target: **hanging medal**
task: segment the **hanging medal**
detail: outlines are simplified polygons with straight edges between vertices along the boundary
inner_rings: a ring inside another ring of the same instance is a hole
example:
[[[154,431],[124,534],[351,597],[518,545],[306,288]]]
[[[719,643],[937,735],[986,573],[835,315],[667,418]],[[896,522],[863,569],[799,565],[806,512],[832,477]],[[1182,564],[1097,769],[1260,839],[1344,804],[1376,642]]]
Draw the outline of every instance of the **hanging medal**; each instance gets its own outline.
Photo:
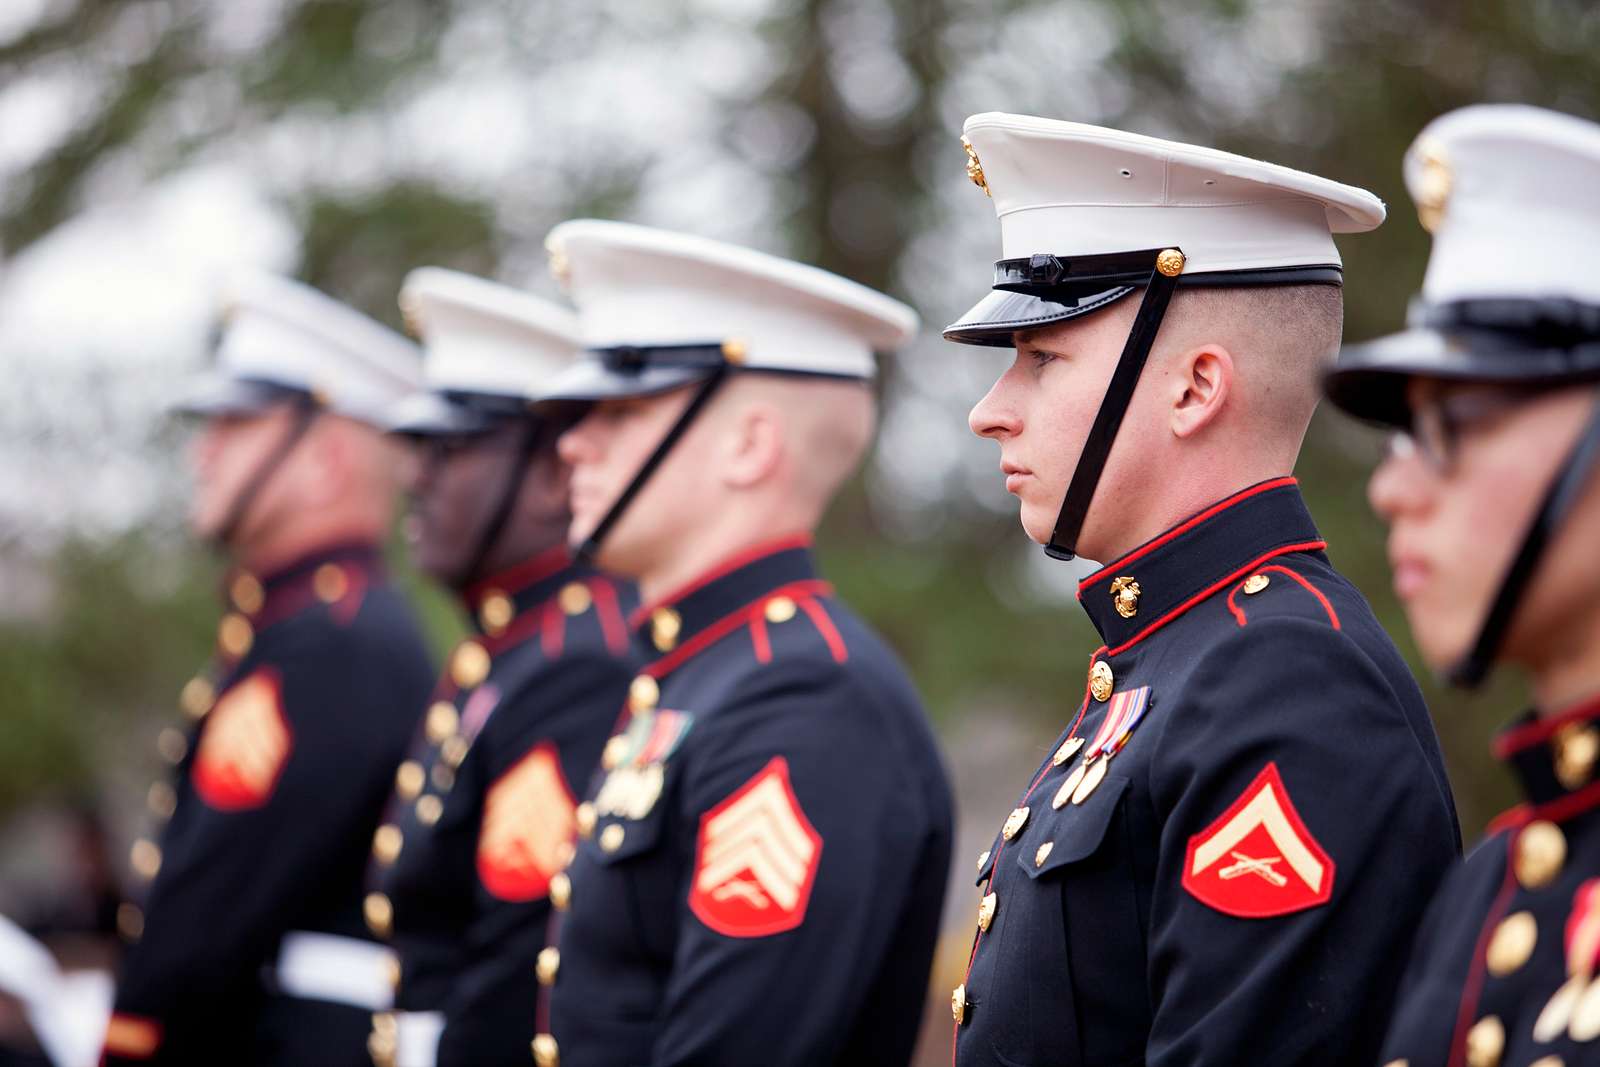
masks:
[[[1110,761],[1127,743],[1136,727],[1142,720],[1150,704],[1150,690],[1147,685],[1139,688],[1114,694],[1109,704],[1107,716],[1088,747],[1083,766],[1084,774],[1069,796],[1073,805],[1081,805],[1098,787],[1105,778]]]

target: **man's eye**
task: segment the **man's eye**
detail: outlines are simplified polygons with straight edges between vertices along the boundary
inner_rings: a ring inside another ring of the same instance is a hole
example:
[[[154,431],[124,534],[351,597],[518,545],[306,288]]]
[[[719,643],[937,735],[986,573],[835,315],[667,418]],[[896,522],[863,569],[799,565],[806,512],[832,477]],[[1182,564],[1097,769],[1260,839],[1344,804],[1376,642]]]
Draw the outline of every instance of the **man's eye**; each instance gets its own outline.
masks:
[[[1057,357],[1052,353],[1038,350],[1034,350],[1030,354],[1033,364],[1037,368],[1054,361]]]

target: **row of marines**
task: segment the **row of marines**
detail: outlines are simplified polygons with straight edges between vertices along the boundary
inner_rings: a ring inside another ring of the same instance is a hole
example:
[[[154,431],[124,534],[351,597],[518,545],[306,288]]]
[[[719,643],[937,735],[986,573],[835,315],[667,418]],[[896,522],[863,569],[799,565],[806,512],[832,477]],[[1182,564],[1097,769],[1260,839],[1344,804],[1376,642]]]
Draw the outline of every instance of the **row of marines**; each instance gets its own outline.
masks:
[[[105,1063],[603,1066],[909,1063],[920,1029],[952,847],[952,797],[934,738],[904,669],[816,571],[811,535],[873,438],[875,359],[916,336],[910,308],[838,276],[736,246],[612,221],[563,223],[547,247],[576,312],[497,283],[429,267],[408,276],[399,303],[422,348],[302,284],[262,278],[234,291],[212,374],[181,405],[199,417],[192,526],[233,558],[214,660],[181,692],[189,723],[159,738],[176,773],[147,797],[160,828],[131,852],[148,891],[121,916],[130,944],[105,1045]],[[1600,1062],[1600,783],[1600,593],[1599,375],[1600,126],[1533,108],[1483,105],[1441,117],[1411,146],[1405,179],[1435,245],[1408,330],[1341,355],[1343,267],[1333,236],[1378,227],[1385,205],[1367,191],[1243,156],[1072,123],[991,112],[966,120],[967,175],[993,200],[1002,233],[991,292],[943,333],[956,343],[1015,350],[968,424],[996,444],[1025,532],[1053,558],[1110,561],[1082,572],[1077,596],[1101,637],[1052,743],[977,863],[976,933],[952,1003],[952,1062],[960,1066],[1293,1064],[1496,1067]],[[1528,794],[1465,860],[1441,751],[1415,680],[1360,592],[1335,570],[1291,471],[1322,396],[1397,433],[1368,493],[1390,530],[1396,588],[1425,659],[1464,686],[1506,661],[1527,669],[1537,703],[1494,742]],[[411,498],[406,535],[419,567],[457,592],[475,627],[431,678],[420,632],[380,559],[396,478]]]

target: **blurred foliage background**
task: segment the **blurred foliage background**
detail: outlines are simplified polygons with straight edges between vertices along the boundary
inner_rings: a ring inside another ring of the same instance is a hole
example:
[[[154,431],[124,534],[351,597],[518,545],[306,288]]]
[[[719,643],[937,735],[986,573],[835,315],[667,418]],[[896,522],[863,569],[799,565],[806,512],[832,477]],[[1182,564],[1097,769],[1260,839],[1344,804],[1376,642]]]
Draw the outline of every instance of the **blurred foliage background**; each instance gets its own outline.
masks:
[[[239,261],[289,271],[398,325],[394,296],[406,269],[437,263],[544,289],[541,236],[560,219],[589,213],[693,230],[794,255],[899,295],[923,310],[930,330],[885,373],[886,417],[877,457],[832,514],[820,551],[834,580],[908,660],[946,740],[970,837],[985,840],[1038,752],[1076,700],[1094,634],[1071,601],[1071,575],[1027,546],[986,446],[967,435],[963,416],[1000,365],[940,342],[936,330],[983,292],[998,242],[990,203],[966,182],[957,134],[966,113],[1006,109],[1105,124],[1241,151],[1373,189],[1392,206],[1383,229],[1344,241],[1348,338],[1362,339],[1399,326],[1428,252],[1399,178],[1402,151],[1428,119],[1465,103],[1505,99],[1600,115],[1600,9],[1582,0],[988,0],[542,0],[9,0],[0,14],[0,596],[0,819],[52,802],[95,806],[125,832],[154,761],[149,741],[212,640],[216,563],[181,536],[181,439],[158,415],[174,381],[202,360],[215,281]],[[1320,415],[1299,471],[1335,561],[1363,587],[1414,662],[1363,488],[1379,444],[1369,431]],[[1509,782],[1487,757],[1485,738],[1522,698],[1515,678],[1471,698],[1436,687],[1424,674],[1470,838],[1510,797]],[[441,644],[459,625],[447,600],[410,578]],[[969,900],[956,891],[951,957],[969,937]]]

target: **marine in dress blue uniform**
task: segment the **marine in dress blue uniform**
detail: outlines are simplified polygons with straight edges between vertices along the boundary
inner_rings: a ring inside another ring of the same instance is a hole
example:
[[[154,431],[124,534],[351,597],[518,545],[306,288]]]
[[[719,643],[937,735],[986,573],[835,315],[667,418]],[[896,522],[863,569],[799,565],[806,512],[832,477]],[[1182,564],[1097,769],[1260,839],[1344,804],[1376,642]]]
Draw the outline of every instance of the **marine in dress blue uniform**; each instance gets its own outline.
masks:
[[[951,801],[936,746],[916,694],[890,650],[839,601],[815,568],[808,531],[774,530],[654,595],[635,616],[636,637],[646,657],[578,813],[580,837],[566,901],[559,901],[533,1053],[539,1065],[905,1064],[915,1043],[941,909],[951,841]],[[633,226],[585,221],[563,224],[549,238],[554,262],[569,280],[590,352],[544,396],[594,408],[568,437],[607,434],[614,400],[647,407],[688,389],[684,411],[601,520],[582,519],[583,550],[609,566],[629,526],[646,537],[663,502],[644,481],[712,453],[674,447],[695,434],[714,435],[739,417],[743,382],[782,390],[786,408],[815,402],[809,381],[832,381],[844,406],[869,408],[873,351],[901,344],[916,328],[910,309],[836,276],[740,248]],[[581,459],[574,464],[575,487],[593,475]],[[674,542],[668,560],[698,546]]]
[[[412,614],[384,568],[375,539],[324,545],[260,574],[238,567],[224,581],[226,603],[212,663],[184,686],[179,702],[188,722],[163,729],[157,745],[174,774],[150,787],[147,805],[160,830],[132,846],[132,869],[146,884],[143,903],[123,908],[122,929],[133,941],[124,961],[104,1049],[107,1064],[362,1064],[369,1011],[387,1002],[380,947],[368,938],[361,915],[363,868],[393,773],[432,681],[426,651]],[[298,448],[313,447],[320,419],[366,422],[372,448],[383,450],[374,422],[420,379],[419,353],[404,338],[313,290],[283,279],[261,277],[238,287],[219,349],[217,371],[181,407],[214,418],[250,419],[288,408],[287,430],[251,473],[214,535],[224,549],[238,552],[252,513]],[[386,501],[387,481],[372,491]]]
[[[1083,694],[977,864],[976,933],[965,981],[953,991],[954,1063],[963,1066],[1351,1064],[1374,1055],[1407,940],[1439,875],[1459,851],[1459,835],[1438,746],[1414,680],[1360,594],[1337,572],[1288,472],[1235,490],[1141,545],[1100,529],[1112,560],[1080,580],[1077,597],[1104,642],[1089,656]],[[1383,206],[1363,191],[1241,157],[1071,123],[989,113],[965,123],[970,176],[995,198],[1006,256],[995,267],[995,291],[945,332],[953,341],[1022,348],[1018,334],[1137,300],[1132,327],[1072,475],[1045,551],[1061,560],[1075,557],[1096,490],[1172,294],[1185,286],[1338,285],[1340,269],[1329,231],[1371,229]],[[988,429],[990,396],[973,412],[973,427],[1009,449],[1021,422],[1002,432]]]
[[[552,900],[565,900],[578,797],[597,762],[631,678],[626,617],[638,604],[632,588],[572,559],[566,545],[565,472],[553,449],[561,423],[529,412],[527,389],[570,364],[578,349],[576,320],[569,310],[505,286],[436,267],[411,272],[400,295],[408,325],[424,342],[427,391],[404,401],[394,429],[415,441],[425,468],[412,492],[422,498],[447,491],[465,451],[490,449],[496,484],[473,521],[433,532],[426,514],[455,500],[418,500],[415,539],[455,536],[465,544],[436,546],[453,571],[436,575],[460,592],[476,631],[454,649],[406,759],[399,767],[385,822],[374,835],[366,911],[370,925],[397,953],[395,1012],[375,1015],[370,1045],[374,1063],[408,1067],[529,1063],[539,966]],[[436,556],[418,554],[426,568]]]
[[[1475,687],[1498,661],[1525,666],[1540,701],[1495,737],[1492,749],[1515,777],[1524,801],[1490,825],[1488,835],[1443,884],[1417,939],[1380,1059],[1394,1067],[1558,1067],[1600,1062],[1600,788],[1595,779],[1600,723],[1592,676],[1576,694],[1545,700],[1550,664],[1531,654],[1528,627],[1552,623],[1569,633],[1586,633],[1573,601],[1552,609],[1548,591],[1552,569],[1568,591],[1584,582],[1570,564],[1593,547],[1570,539],[1581,513],[1593,514],[1593,477],[1600,436],[1592,383],[1600,381],[1600,289],[1586,264],[1600,235],[1595,183],[1600,177],[1600,126],[1527,106],[1468,107],[1435,120],[1418,137],[1405,158],[1406,183],[1435,244],[1407,331],[1347,350],[1326,384],[1331,398],[1350,413],[1400,431],[1396,451],[1374,477],[1372,497],[1398,536],[1428,525],[1440,502],[1487,496],[1526,531],[1499,544],[1485,531],[1475,545],[1452,544],[1451,555],[1480,570],[1493,558],[1489,594],[1460,605],[1470,627],[1463,647],[1429,655],[1453,682]],[[1483,437],[1503,440],[1517,455],[1528,506],[1501,479],[1461,481]],[[1546,414],[1519,414],[1565,398],[1591,405],[1575,436],[1544,454],[1524,418],[1548,425]],[[1438,622],[1427,607],[1407,604],[1420,645],[1429,652]],[[1388,498],[1413,486],[1425,499],[1395,507]]]

